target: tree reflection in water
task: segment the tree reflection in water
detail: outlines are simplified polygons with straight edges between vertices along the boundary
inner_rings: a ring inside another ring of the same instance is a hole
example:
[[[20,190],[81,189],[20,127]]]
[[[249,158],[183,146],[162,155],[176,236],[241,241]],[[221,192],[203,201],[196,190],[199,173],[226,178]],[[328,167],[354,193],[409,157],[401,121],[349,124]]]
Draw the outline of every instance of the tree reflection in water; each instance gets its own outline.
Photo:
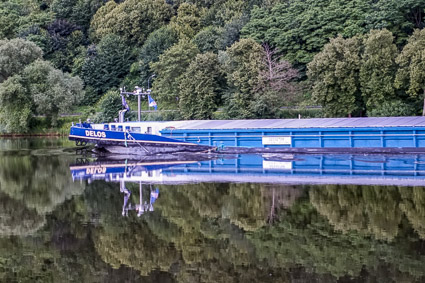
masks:
[[[70,181],[69,165],[75,157],[67,155],[10,154],[10,150],[3,150],[0,156],[0,282],[138,282],[334,282],[412,282],[425,280],[425,244],[425,188],[417,187],[330,185],[325,186],[240,183],[204,183],[184,185],[145,185],[126,183],[124,187],[117,183],[98,181],[88,184]]]

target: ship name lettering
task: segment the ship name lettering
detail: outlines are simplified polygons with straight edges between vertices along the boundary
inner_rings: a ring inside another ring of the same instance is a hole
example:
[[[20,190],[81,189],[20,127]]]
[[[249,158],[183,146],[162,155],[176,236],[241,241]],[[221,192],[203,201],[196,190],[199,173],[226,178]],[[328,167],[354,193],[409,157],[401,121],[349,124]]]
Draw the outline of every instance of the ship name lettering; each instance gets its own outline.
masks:
[[[104,132],[98,131],[94,131],[86,130],[85,133],[86,136],[95,137],[101,138],[105,138],[106,137],[106,133]]]

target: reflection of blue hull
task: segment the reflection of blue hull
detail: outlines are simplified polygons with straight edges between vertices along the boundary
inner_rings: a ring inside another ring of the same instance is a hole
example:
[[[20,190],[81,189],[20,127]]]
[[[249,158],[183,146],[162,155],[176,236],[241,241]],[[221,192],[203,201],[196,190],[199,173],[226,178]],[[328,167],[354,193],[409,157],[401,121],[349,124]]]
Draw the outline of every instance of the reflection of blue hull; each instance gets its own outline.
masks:
[[[235,159],[224,159],[195,162],[172,163],[161,168],[151,168],[138,164],[140,170],[128,170],[129,166],[126,167],[125,162],[116,164],[115,172],[107,169],[94,169],[98,166],[102,168],[101,165],[89,165],[78,170],[71,168],[74,178],[83,179],[99,179],[116,180],[126,178],[130,181],[139,181],[149,183],[171,183],[212,182],[238,182],[283,183],[362,184],[393,185],[425,185],[425,155],[405,156],[393,156],[377,155],[373,156],[351,155],[306,155],[284,156],[279,155],[263,157],[259,155],[242,155]],[[156,178],[151,178],[148,173],[156,170]],[[141,170],[147,174],[140,174]]]
[[[173,161],[155,162],[156,161],[149,162],[124,162],[117,161],[113,162],[97,162],[89,164],[75,165],[71,166],[71,171],[73,180],[94,180],[98,179],[103,180],[119,180],[125,177],[128,177],[136,175],[140,175],[140,172],[147,172],[164,169],[174,166],[191,163],[196,161]]]
[[[78,126],[72,126],[69,135],[69,139],[82,143],[95,143],[99,148],[103,148],[112,153],[131,154],[138,154],[161,153],[181,151],[201,151],[210,149],[212,147],[199,145],[170,138],[150,134],[146,134],[120,131],[102,130],[95,129]]]

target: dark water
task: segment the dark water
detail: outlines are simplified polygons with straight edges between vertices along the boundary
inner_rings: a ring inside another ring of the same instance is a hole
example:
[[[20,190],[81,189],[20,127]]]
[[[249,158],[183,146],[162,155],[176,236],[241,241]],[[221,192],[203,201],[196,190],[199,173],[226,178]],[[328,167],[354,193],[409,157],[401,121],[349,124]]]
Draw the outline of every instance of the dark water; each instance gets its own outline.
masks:
[[[99,160],[90,156],[78,156],[70,148],[72,144],[62,139],[0,140],[0,282],[425,282],[425,188],[414,184],[423,184],[423,156],[395,157],[365,156],[313,157],[282,156],[222,158],[205,161],[192,159]]]

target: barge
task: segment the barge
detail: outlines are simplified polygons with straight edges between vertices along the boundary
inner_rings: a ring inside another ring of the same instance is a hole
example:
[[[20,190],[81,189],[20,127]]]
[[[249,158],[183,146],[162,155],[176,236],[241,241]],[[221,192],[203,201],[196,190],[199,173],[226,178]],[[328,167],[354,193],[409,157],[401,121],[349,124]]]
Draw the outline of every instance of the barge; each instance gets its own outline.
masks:
[[[157,153],[213,151],[219,151],[223,153],[371,153],[425,153],[425,117],[418,117],[340,118],[233,120],[202,120],[182,121],[148,122],[118,122],[96,124],[80,123],[72,126],[69,137],[79,144],[94,143],[97,148],[111,153],[144,155]]]

